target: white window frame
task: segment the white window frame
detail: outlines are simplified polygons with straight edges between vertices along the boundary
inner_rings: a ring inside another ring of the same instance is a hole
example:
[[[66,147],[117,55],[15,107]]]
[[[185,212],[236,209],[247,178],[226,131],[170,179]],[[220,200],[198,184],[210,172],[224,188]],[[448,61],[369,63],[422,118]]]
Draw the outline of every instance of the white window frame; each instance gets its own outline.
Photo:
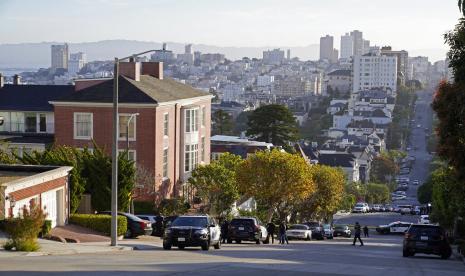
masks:
[[[129,141],[136,141],[137,133],[136,134],[137,126],[137,117],[135,114],[130,122],[133,122],[134,130],[133,129],[134,137],[129,137]],[[119,125],[121,121],[121,117],[128,117],[128,120],[132,114],[130,113],[119,113],[118,120],[118,125]],[[121,141],[127,141],[126,137],[121,137],[121,128],[122,127],[118,126],[118,140]],[[126,125],[125,124],[124,129],[126,129]]]
[[[184,110],[184,127],[185,133],[191,133],[198,132],[199,122],[198,123],[199,112],[199,108],[197,107],[195,108],[189,108]],[[187,123],[188,113],[190,113],[189,116],[189,124]],[[191,123],[192,121],[193,118],[194,124]],[[190,115],[194,115],[193,117]]]
[[[184,172],[187,173],[193,171],[198,165],[198,144],[189,144],[184,146]]]
[[[74,139],[79,140],[91,140],[93,137],[93,113],[89,112],[74,112],[73,117],[73,133]],[[77,133],[76,120],[78,115],[90,115],[90,136],[78,136]]]
[[[162,163],[162,176],[163,180],[165,180],[169,178],[168,176],[169,174],[169,147],[165,147],[163,150]],[[165,152],[167,153],[166,156],[166,163],[165,160]],[[165,167],[166,165],[166,169]],[[166,175],[165,173],[166,171]]]
[[[168,137],[169,135],[169,113],[167,112],[163,114],[163,133],[164,137]]]
[[[132,153],[134,158],[133,159],[134,165],[137,161],[137,154],[136,150],[132,149],[129,149],[128,152],[128,158]],[[119,149],[118,151],[119,153],[123,153],[126,152],[126,149]]]

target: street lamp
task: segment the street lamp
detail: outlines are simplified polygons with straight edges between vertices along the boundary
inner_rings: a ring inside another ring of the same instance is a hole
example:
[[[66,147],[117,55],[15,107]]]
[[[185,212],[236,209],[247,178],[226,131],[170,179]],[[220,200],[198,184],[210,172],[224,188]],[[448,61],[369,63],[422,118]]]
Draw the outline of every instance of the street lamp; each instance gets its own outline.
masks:
[[[118,210],[117,205],[118,191],[117,193],[118,181],[118,139],[119,133],[118,129],[119,125],[118,102],[119,86],[118,88],[119,66],[119,62],[133,58],[135,59],[138,56],[152,52],[157,50],[151,50],[121,58],[115,58],[114,71],[113,96],[113,125],[112,166],[112,181],[111,204],[111,246],[117,246],[117,212]]]

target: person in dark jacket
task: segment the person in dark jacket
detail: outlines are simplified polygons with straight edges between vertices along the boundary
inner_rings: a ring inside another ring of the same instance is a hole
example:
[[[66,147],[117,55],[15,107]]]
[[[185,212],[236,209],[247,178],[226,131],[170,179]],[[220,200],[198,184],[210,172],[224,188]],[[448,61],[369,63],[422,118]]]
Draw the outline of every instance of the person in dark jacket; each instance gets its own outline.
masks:
[[[364,237],[369,237],[369,230],[367,226],[364,226],[363,230],[364,234]]]
[[[287,226],[285,222],[281,222],[281,223],[279,227],[280,240],[280,244],[284,244],[286,242],[288,245],[289,243],[289,242],[286,234]]]
[[[222,224],[221,227],[221,233],[222,243],[226,243],[227,242],[229,227],[229,223],[227,219],[225,219]]]
[[[357,239],[360,241],[361,244],[359,245],[362,246],[364,245],[362,240],[361,237],[361,227],[359,223],[357,222],[356,221],[354,228],[355,231],[354,236],[353,244],[352,244],[354,247]]]
[[[276,227],[274,223],[271,222],[267,224],[267,230],[268,234],[266,239],[267,239],[268,243],[269,242],[271,238],[271,243],[274,244],[274,235],[275,229]]]
[[[163,237],[163,230],[164,232],[163,225],[163,216],[162,218],[161,214],[158,214],[155,219],[156,235],[162,237]]]

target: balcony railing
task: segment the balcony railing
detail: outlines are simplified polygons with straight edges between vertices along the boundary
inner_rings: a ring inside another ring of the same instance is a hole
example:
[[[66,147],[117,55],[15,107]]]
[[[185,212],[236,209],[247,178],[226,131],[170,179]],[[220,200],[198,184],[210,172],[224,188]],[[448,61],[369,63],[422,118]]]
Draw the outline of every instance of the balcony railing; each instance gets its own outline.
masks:
[[[54,131],[54,124],[52,123],[34,123],[14,122],[4,122],[4,124],[0,126],[0,132],[7,133],[53,133]]]

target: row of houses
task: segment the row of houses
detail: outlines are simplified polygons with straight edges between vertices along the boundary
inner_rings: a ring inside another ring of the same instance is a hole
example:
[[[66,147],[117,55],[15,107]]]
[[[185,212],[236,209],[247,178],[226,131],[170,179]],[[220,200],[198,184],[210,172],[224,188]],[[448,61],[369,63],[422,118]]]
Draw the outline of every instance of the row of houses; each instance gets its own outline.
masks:
[[[158,197],[167,198],[175,196],[186,196],[187,186],[186,182],[192,170],[199,164],[210,162],[211,95],[207,93],[163,76],[163,62],[125,62],[120,64],[119,89],[119,119],[118,138],[120,151],[128,151],[138,168],[142,168],[152,175],[153,183],[144,183],[144,185],[154,185]],[[20,155],[36,151],[42,151],[53,144],[92,149],[96,145],[111,153],[113,127],[113,78],[89,79],[78,79],[74,85],[31,85],[21,84],[19,77],[13,84],[5,84],[0,75],[0,147],[4,150]],[[66,205],[62,198],[67,192],[44,194],[49,191],[39,189],[35,192],[21,193],[27,197],[11,196],[8,191],[9,181],[17,172],[13,168],[3,171],[0,167],[0,187],[4,190],[1,204],[4,216],[15,211],[16,206],[33,201],[48,205],[50,214],[63,213],[63,207],[58,211],[58,206]],[[141,200],[155,200],[151,194]],[[53,221],[61,222],[56,214]],[[45,184],[44,189],[54,190]]]

